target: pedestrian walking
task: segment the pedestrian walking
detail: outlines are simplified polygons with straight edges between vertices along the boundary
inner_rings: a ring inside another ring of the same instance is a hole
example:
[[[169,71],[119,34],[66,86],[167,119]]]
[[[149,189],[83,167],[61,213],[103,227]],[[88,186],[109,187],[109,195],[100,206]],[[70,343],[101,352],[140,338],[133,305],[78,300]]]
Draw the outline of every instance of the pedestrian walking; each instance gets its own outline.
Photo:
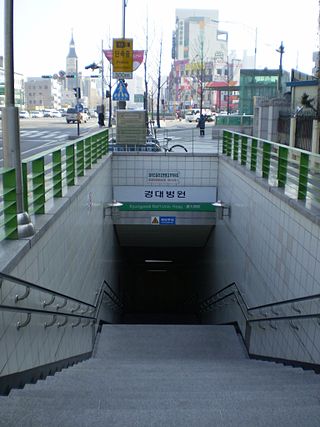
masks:
[[[105,116],[104,118],[104,113],[100,112],[98,115],[98,123],[100,127],[102,127],[106,124],[104,122]]]
[[[200,136],[205,136],[205,123],[206,119],[204,115],[202,113],[199,119]]]

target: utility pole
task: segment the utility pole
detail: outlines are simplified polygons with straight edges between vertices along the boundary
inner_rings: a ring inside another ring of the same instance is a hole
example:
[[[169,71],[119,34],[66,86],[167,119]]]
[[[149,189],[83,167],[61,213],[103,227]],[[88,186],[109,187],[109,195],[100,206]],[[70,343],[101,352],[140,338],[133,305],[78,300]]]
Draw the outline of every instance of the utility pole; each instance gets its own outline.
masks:
[[[227,95],[227,114],[231,113],[230,112],[230,79],[230,71],[229,54],[227,57],[227,90],[228,90]]]
[[[317,119],[320,124],[320,0],[319,1],[318,20],[318,50],[316,60],[316,76],[318,80],[317,97]]]
[[[79,84],[78,65],[78,60],[76,57],[76,102],[78,119],[77,122],[77,136],[81,135],[80,134],[80,113],[78,110],[78,109],[80,105],[80,88]]]
[[[15,105],[14,88],[14,59],[13,36],[13,0],[5,0],[4,26],[5,30],[5,43],[4,47],[5,67],[5,107],[3,111],[3,164],[5,168],[14,168],[16,172],[16,199],[17,211],[18,237],[29,237],[33,235],[35,231],[28,214],[24,209],[23,189],[22,180],[22,169],[21,158],[20,139],[19,118],[18,109]]]
[[[160,47],[159,62],[158,73],[157,92],[157,127],[160,128],[160,101],[161,83],[161,73],[162,55],[162,39],[161,37]]]
[[[108,123],[108,127],[111,128],[112,126],[112,99],[111,95],[112,83],[112,77],[111,60],[109,63],[109,74],[110,72],[109,79],[109,85],[108,83],[109,91],[109,112]]]
[[[148,14],[147,12],[146,29],[146,44],[144,60],[144,81],[145,85],[144,100],[144,108],[146,117],[145,120],[147,128],[148,128],[148,88],[147,69],[148,49]]]
[[[282,65],[282,59],[284,52],[284,46],[282,41],[281,40],[281,44],[279,48],[275,50],[279,53],[280,53],[279,73],[278,80],[278,94],[281,95],[282,91],[282,76],[283,72]]]
[[[103,39],[101,42],[101,82],[101,89],[102,93],[101,100],[101,111],[103,115],[103,125],[104,127],[105,111],[105,104],[104,100],[105,96],[104,83],[104,63],[103,44]]]
[[[125,39],[125,34],[126,16],[126,8],[128,0],[123,0],[122,7],[122,38]],[[126,101],[118,101],[118,109],[126,109]]]
[[[202,115],[203,103],[203,90],[204,86],[203,82],[204,78],[204,38],[203,29],[201,33],[200,48],[200,68],[201,66],[200,75],[200,116]]]

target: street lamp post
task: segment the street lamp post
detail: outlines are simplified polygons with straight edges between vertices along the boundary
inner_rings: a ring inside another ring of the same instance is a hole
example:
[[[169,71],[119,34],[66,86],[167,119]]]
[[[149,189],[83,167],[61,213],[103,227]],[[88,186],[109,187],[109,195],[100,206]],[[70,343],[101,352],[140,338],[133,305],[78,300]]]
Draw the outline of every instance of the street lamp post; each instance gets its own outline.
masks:
[[[80,88],[79,83],[78,66],[78,60],[76,57],[76,100],[77,108],[79,108],[80,100]],[[78,116],[77,125],[77,136],[81,135],[80,134],[80,120]],[[79,116],[79,111],[78,114]]]
[[[123,0],[122,7],[122,38],[125,39],[125,34],[126,16],[126,9],[128,1],[129,0]],[[126,101],[118,101],[118,109],[120,110],[126,109]]]
[[[23,196],[22,173],[20,141],[19,118],[18,109],[15,105],[14,88],[14,59],[13,36],[13,0],[5,0],[5,11],[4,15],[5,21],[5,51],[5,107],[3,111],[3,161],[4,167],[10,168],[14,168],[16,172],[16,197],[17,211],[18,237],[29,237],[33,235],[35,231],[33,225],[27,212],[24,211],[24,201]]]
[[[283,71],[282,64],[282,60],[284,52],[284,46],[282,40],[281,43],[278,49],[275,50],[279,53],[280,53],[279,71],[278,82],[278,94],[281,95],[282,91],[282,77]]]
[[[105,114],[105,99],[104,78],[104,68],[103,47],[103,40],[101,44],[102,46],[102,55],[101,66],[96,64],[95,62],[85,67],[85,69],[90,69],[93,71],[99,69],[99,70],[101,74],[101,88],[102,92],[101,99],[101,106],[99,115],[98,122],[100,126],[104,126]],[[109,100],[109,127],[111,127],[110,124],[111,104]],[[109,85],[110,91],[109,95],[111,100],[111,80]]]

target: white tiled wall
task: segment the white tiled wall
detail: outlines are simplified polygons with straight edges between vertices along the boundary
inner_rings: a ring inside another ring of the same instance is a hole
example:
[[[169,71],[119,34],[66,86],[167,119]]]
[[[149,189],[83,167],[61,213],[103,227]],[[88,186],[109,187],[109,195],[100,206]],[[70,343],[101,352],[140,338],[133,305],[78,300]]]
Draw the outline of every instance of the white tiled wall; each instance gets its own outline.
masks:
[[[72,201],[64,205],[61,215],[56,215],[55,219],[42,236],[32,245],[27,253],[9,274],[16,276],[89,303],[95,303],[96,292],[106,279],[112,286],[114,277],[112,258],[115,244],[110,216],[104,219],[103,204],[112,200],[111,157],[100,162],[92,172],[92,179],[78,191]],[[57,325],[44,329],[44,322],[51,322],[52,316],[32,315],[31,324],[17,331],[16,322],[25,320],[27,315],[0,311],[0,376],[23,370],[90,351],[92,346],[92,327],[71,327],[72,320],[59,329]],[[24,287],[4,282],[0,288],[0,300],[2,304],[42,308],[43,301],[51,298],[32,289],[28,298],[15,304],[15,295],[24,294]],[[47,307],[48,310],[56,310],[56,305],[64,301],[57,298],[53,304]],[[64,317],[58,319],[63,322]],[[37,229],[37,219],[35,225]]]
[[[146,172],[151,170],[164,171],[180,171],[180,186],[216,186],[217,180],[218,157],[215,155],[193,155],[178,153],[170,153],[170,155],[161,155],[153,156],[149,153],[136,155],[121,153],[117,153],[113,155],[112,163],[113,179],[114,185],[145,185]]]
[[[219,170],[218,197],[231,205],[231,217],[217,223],[206,253],[207,288],[205,292],[208,295],[212,289],[220,289],[232,282],[236,282],[244,294],[247,304],[253,306],[313,294],[320,293],[320,227],[266,188],[262,186],[224,160],[220,159]],[[277,331],[267,325],[266,330],[255,327],[252,333],[252,345],[250,349],[253,353],[285,357],[315,363],[320,363],[320,324],[314,320],[294,321],[290,328],[282,322],[277,322]],[[282,309],[284,314],[296,313],[289,305],[287,309]],[[305,314],[311,306],[299,304]],[[312,308],[313,312],[319,312],[319,305],[315,304]]]

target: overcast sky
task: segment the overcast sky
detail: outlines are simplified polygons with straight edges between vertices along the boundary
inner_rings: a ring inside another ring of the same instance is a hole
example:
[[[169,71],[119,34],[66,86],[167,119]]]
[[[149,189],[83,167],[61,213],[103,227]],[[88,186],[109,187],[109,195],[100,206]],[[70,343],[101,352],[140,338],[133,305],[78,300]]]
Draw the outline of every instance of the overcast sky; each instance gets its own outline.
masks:
[[[229,31],[229,49],[237,49],[239,57],[244,49],[253,55],[255,42],[255,28],[257,28],[257,67],[277,68],[279,64],[279,54],[275,51],[283,40],[285,51],[283,59],[283,68],[289,71],[297,66],[302,72],[311,73],[313,64],[312,53],[319,49],[318,20],[318,0],[308,0],[298,3],[288,0],[160,0],[128,0],[126,11],[126,36],[134,38],[134,49],[144,49],[147,30],[147,15],[150,56],[150,69],[155,68],[159,57],[159,47],[161,36],[163,40],[163,75],[170,71],[171,55],[171,38],[175,23],[175,8],[184,8],[211,9],[219,10],[219,20],[231,22],[221,22],[219,29]],[[101,44],[103,39],[104,47],[108,48],[112,37],[122,37],[122,0],[14,0],[14,25],[15,71],[27,76],[39,76],[43,74],[52,74],[64,69],[72,30],[79,60],[79,70],[83,70],[84,66],[101,59]],[[0,55],[4,55],[4,0],[0,0],[1,33],[0,38]]]

